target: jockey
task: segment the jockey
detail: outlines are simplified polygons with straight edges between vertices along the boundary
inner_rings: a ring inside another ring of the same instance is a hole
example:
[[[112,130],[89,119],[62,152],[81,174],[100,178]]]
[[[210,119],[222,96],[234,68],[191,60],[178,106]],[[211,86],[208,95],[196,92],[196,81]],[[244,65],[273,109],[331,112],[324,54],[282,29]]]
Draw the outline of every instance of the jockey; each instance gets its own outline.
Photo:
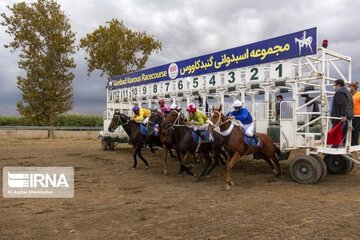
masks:
[[[170,106],[170,112],[172,110],[176,110],[177,109],[177,105],[174,103],[173,102]]]
[[[145,124],[147,123],[148,119],[151,114],[151,111],[148,109],[143,108],[139,108],[139,106],[135,106],[132,108],[134,115],[133,113],[132,120],[133,120],[137,122],[141,122]]]
[[[200,130],[205,130],[206,128],[207,116],[202,112],[201,111],[196,109],[196,107],[194,103],[191,103],[187,106],[189,107],[185,110],[189,113],[188,122],[191,124],[187,127],[191,128],[199,135],[200,139],[196,148],[195,152],[198,153],[202,142],[203,139],[204,141],[204,136],[202,135]]]
[[[201,130],[205,130],[206,126],[207,117],[204,113],[197,109],[194,103],[190,103],[186,111],[189,113],[188,121],[190,121],[190,123],[189,127],[194,129],[196,131]]]
[[[158,103],[159,103],[160,109],[160,111],[163,115],[170,112],[171,111],[169,106],[166,104],[165,105],[165,101],[162,99],[160,99]]]
[[[242,127],[244,128],[246,136],[250,137],[254,137],[254,125],[253,120],[251,115],[247,109],[242,107],[243,105],[243,103],[241,101],[237,100],[233,103],[232,107],[234,108],[234,111],[229,112],[226,116],[228,116],[232,119],[235,119],[241,122],[242,123]]]

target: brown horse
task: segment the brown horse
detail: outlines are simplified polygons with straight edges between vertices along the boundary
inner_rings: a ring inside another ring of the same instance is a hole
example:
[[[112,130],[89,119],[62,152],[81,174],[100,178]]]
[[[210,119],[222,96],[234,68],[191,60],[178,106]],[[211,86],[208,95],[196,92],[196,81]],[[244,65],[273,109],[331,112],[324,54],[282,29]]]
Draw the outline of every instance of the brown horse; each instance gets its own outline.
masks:
[[[112,120],[108,128],[109,132],[113,132],[118,126],[122,126],[125,131],[129,137],[129,143],[133,145],[134,149],[133,157],[134,161],[133,168],[136,168],[137,164],[137,155],[144,163],[146,168],[150,167],[148,163],[142,155],[141,149],[146,142],[150,147],[150,151],[154,153],[155,152],[152,148],[153,145],[162,146],[159,136],[145,136],[141,134],[140,129],[140,124],[132,120],[124,114],[116,111],[113,116]]]
[[[234,126],[234,123],[225,116],[221,111],[221,105],[219,109],[213,107],[211,117],[210,115],[209,128],[211,125],[211,128],[219,127],[221,135],[223,135],[224,139],[224,147],[229,155],[226,167],[226,189],[229,190],[231,185],[235,185],[231,178],[231,173],[232,169],[235,164],[242,156],[255,153],[259,154],[271,167],[273,171],[276,176],[281,175],[281,169],[278,160],[277,154],[280,154],[280,150],[275,146],[272,139],[268,135],[259,133],[256,134],[259,138],[261,145],[259,146],[250,146],[246,144],[244,138],[243,131],[240,127]],[[277,169],[275,169],[274,164],[276,165]]]
[[[154,130],[154,125],[158,124],[160,141],[162,142],[163,148],[163,160],[164,158],[163,174],[166,175],[168,174],[167,170],[168,166],[167,161],[167,152],[169,151],[172,158],[174,158],[171,151],[172,147],[176,151],[179,162],[180,160],[180,156],[179,152],[175,149],[175,136],[174,131],[168,128],[164,128],[163,125],[164,119],[164,115],[160,112],[156,110],[151,110],[151,115],[147,123],[147,127],[150,134]]]
[[[175,147],[180,154],[180,171],[184,170],[189,174],[195,176],[192,172],[189,167],[185,165],[188,161],[191,155],[194,154],[198,144],[194,140],[192,134],[192,130],[184,124],[184,118],[180,112],[180,109],[177,109],[170,112],[166,117],[163,124],[163,127],[169,129],[173,129],[175,137]],[[223,139],[220,134],[215,132],[213,135],[214,142],[206,143],[202,143],[198,151],[202,154],[206,161],[206,164],[198,180],[201,180],[209,174],[214,167],[218,164],[222,150]],[[213,152],[214,161],[213,163],[210,156],[210,152]]]

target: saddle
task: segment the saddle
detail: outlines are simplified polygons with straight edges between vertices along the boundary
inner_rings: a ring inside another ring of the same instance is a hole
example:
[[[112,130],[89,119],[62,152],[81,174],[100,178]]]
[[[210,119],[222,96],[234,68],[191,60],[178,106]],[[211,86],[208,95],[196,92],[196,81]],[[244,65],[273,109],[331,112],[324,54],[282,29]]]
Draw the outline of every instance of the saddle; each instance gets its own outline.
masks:
[[[255,137],[250,137],[245,134],[245,130],[243,129],[242,128],[243,132],[242,130],[244,138],[246,144],[250,146],[254,146],[259,147],[261,144],[260,139],[259,141],[258,137],[254,136]]]
[[[209,143],[213,142],[213,138],[210,132],[209,132],[205,130],[199,130],[195,131],[192,129],[191,128],[192,135],[195,143],[199,143],[201,137],[201,142],[204,143]]]
[[[149,132],[148,129],[145,124],[140,124],[140,131],[141,135],[148,136],[146,135],[155,136],[159,136],[158,124],[154,125],[153,131]]]

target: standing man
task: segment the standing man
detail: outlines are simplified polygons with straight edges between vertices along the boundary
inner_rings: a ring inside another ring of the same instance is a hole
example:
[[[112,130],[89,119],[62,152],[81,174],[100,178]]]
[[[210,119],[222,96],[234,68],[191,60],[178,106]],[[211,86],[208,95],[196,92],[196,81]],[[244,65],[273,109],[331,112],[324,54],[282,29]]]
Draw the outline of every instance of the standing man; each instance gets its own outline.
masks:
[[[312,112],[320,112],[319,103],[318,101],[314,101],[309,105],[308,106],[309,109],[312,105],[313,107],[311,111]],[[308,94],[302,94],[301,96],[303,97],[305,104],[313,100],[314,98],[309,96]],[[311,121],[319,117],[321,115],[319,114],[312,114],[310,120]]]
[[[332,108],[331,113],[331,117],[336,117],[341,118],[341,120],[337,119],[332,119],[331,121],[333,125],[333,127],[337,125],[340,121],[343,122],[342,127],[343,134],[343,138],[345,139],[347,131],[347,121],[345,120],[349,120],[353,119],[354,114],[353,113],[353,101],[352,96],[348,89],[345,86],[344,80],[340,79],[339,79],[334,82],[335,94],[333,98]]]
[[[352,96],[354,108],[354,117],[352,123],[353,128],[351,144],[352,146],[354,145],[358,145],[359,143],[360,122],[360,93],[358,90],[358,82],[354,82],[349,85]]]
[[[276,114],[276,115],[277,120],[280,116],[280,104],[283,100],[283,96],[281,95],[277,95],[276,98],[275,108]]]

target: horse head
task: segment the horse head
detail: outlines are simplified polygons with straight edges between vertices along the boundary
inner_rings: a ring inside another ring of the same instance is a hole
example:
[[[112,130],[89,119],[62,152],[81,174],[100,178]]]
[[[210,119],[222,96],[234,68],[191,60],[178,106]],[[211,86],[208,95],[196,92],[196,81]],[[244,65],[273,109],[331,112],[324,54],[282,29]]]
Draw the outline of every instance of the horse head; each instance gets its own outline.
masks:
[[[181,113],[181,108],[179,109],[175,109],[171,111],[166,116],[163,122],[163,126],[166,128],[167,128],[172,125],[177,124],[183,124],[184,122],[184,118]]]
[[[120,126],[124,125],[129,123],[130,119],[129,117],[122,113],[119,112],[121,111],[116,110],[111,121],[109,126],[108,129],[109,132],[114,132],[117,127]]]
[[[221,104],[219,108],[216,108],[214,105],[211,110],[211,114],[209,120],[206,122],[210,123],[208,125],[208,127],[210,130],[215,128],[222,124],[223,123],[227,120],[227,118],[222,112],[222,106]]]
[[[151,115],[150,115],[146,125],[149,132],[153,131],[154,125],[162,123],[164,118],[163,114],[157,110],[151,110]]]

